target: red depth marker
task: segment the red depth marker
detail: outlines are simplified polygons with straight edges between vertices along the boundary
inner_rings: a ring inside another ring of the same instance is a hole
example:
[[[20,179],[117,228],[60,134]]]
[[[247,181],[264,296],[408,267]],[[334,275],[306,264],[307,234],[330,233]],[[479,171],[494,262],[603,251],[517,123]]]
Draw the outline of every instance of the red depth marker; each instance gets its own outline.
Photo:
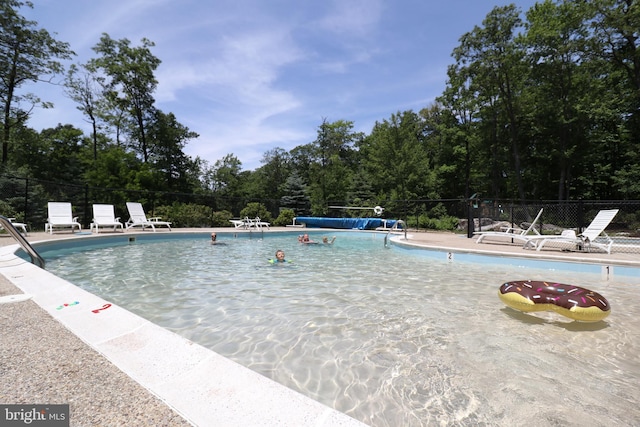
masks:
[[[92,313],[98,313],[102,310],[104,310],[112,306],[110,305],[112,304],[108,303],[104,305],[103,306],[103,307],[98,309],[92,310]]]

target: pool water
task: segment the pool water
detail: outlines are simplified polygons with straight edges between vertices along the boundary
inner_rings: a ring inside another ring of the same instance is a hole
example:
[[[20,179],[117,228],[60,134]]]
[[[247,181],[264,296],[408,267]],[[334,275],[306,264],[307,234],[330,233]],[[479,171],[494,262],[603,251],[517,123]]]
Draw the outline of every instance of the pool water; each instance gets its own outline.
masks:
[[[582,275],[571,272],[532,270],[494,264],[480,264],[440,261],[420,256],[420,251],[384,247],[382,236],[365,233],[340,233],[333,246],[299,244],[295,235],[249,239],[220,234],[218,239],[227,245],[211,245],[205,237],[100,248],[47,259],[47,270],[83,288],[306,395],[373,426],[490,425],[627,425],[640,423],[640,287],[619,282],[603,282],[599,275]],[[608,298],[613,312],[605,321],[591,324],[579,323],[550,312],[527,315],[503,306],[496,293],[502,282],[521,279],[550,280],[587,287]],[[270,265],[276,249],[283,249],[290,264]]]

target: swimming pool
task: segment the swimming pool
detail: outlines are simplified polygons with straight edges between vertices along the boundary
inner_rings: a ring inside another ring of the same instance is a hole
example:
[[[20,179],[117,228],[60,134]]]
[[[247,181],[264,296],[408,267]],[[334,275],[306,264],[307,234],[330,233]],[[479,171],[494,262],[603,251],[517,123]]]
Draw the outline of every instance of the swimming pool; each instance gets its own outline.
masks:
[[[139,240],[70,254],[56,246],[42,252],[49,271],[185,337],[207,347],[285,385],[374,426],[453,424],[531,424],[592,425],[627,424],[640,419],[640,411],[633,403],[640,397],[637,388],[640,372],[640,306],[638,286],[617,282],[602,282],[599,276],[494,265],[450,263],[423,257],[417,251],[383,247],[380,234],[341,232],[333,246],[299,245],[294,234],[280,237],[269,234],[263,239],[234,238],[220,233],[224,246],[211,246],[205,236],[143,244]],[[605,323],[578,324],[548,312],[529,317],[502,306],[496,294],[501,282],[524,278],[576,283],[604,294],[614,309]],[[294,263],[275,267],[267,262],[280,247]]]

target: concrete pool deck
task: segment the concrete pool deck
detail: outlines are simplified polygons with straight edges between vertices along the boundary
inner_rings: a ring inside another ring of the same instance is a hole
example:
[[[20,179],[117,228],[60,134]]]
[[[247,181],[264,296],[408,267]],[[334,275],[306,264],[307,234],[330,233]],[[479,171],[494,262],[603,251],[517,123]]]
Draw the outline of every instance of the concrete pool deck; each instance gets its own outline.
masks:
[[[357,426],[361,423],[254,373],[216,354],[152,324],[116,306],[106,307],[105,301],[83,291],[28,263],[0,252],[0,296],[30,294],[31,299],[0,304],[2,328],[0,402],[7,404],[70,404],[72,425],[151,425],[155,426],[212,425]],[[610,255],[599,253],[562,252],[557,250],[534,251],[524,250],[520,245],[500,244],[476,244],[474,239],[451,233],[409,232],[409,242],[417,246],[446,252],[486,254],[485,255],[632,267],[640,269],[640,257],[636,254],[614,252]],[[30,233],[29,242],[73,237],[70,232],[52,234]],[[201,232],[242,232],[228,228],[183,230]],[[14,245],[15,241],[7,236],[0,236],[0,247]],[[289,228],[272,228],[270,232],[293,231]],[[324,230],[325,234],[337,234],[339,230]]]

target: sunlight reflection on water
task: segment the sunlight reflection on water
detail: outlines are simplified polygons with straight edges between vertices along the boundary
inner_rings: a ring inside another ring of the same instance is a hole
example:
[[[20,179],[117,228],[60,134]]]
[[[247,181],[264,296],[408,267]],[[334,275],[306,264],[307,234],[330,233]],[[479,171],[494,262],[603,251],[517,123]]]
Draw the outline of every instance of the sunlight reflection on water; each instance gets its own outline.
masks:
[[[640,389],[640,293],[637,285],[602,282],[600,276],[505,267],[497,264],[450,263],[416,256],[414,251],[384,248],[380,238],[373,239],[366,234],[340,234],[334,246],[300,245],[293,236],[250,239],[219,237],[226,245],[213,247],[206,239],[196,238],[91,250],[47,261],[47,270],[81,287],[285,385],[373,426],[472,425],[590,425],[633,424],[640,421]],[[612,314],[603,322],[582,325],[553,313],[523,314],[505,307],[496,296],[502,282],[520,279],[545,280],[577,284],[605,295],[612,307]],[[276,266],[267,263],[277,248],[284,249],[291,264]]]

